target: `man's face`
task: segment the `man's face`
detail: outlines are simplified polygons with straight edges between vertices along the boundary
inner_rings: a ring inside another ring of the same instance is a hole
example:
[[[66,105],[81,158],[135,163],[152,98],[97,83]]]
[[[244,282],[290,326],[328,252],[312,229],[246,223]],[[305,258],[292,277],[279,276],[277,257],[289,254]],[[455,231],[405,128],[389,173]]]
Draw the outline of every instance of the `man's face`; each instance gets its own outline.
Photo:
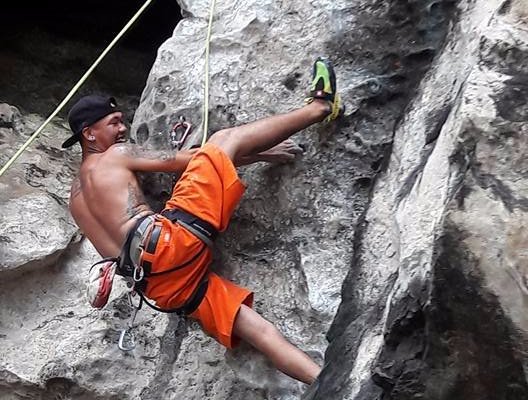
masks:
[[[93,135],[97,144],[105,150],[114,144],[127,141],[127,137],[126,135],[127,129],[122,119],[123,115],[121,112],[115,112],[108,115],[90,126],[91,135]]]

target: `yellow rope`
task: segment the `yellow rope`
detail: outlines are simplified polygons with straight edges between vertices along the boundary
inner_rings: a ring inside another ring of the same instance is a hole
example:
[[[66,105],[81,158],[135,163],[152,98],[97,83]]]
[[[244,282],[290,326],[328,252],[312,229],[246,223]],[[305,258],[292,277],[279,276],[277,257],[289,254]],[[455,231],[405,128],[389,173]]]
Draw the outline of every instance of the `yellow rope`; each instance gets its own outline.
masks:
[[[55,110],[37,130],[32,135],[24,144],[9,160],[2,168],[0,171],[0,178],[5,172],[36,138],[44,128],[58,113],[62,109],[97,66],[111,49],[129,28],[138,18],[141,14],[150,4],[154,0],[147,0],[143,5],[123,28],[81,78]]]
[[[205,80],[204,95],[203,118],[203,134],[201,146],[203,147],[207,141],[208,121],[209,95],[209,63],[210,41],[211,37],[212,25],[213,18],[215,5],[216,0],[211,0],[210,5],[209,22],[208,26],[206,39],[205,58],[205,75],[204,82]]]

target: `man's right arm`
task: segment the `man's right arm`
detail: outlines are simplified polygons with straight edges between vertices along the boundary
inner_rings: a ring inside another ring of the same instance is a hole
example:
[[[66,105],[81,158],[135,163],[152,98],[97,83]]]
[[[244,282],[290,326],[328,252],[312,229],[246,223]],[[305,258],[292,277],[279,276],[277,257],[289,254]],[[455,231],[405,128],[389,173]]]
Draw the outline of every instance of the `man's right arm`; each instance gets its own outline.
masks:
[[[197,151],[196,149],[190,150],[173,151],[159,150],[152,150],[146,149],[134,144],[120,144],[115,146],[112,150],[115,156],[122,160],[130,170],[134,171],[153,172],[161,172],[180,173],[184,171],[193,155]]]

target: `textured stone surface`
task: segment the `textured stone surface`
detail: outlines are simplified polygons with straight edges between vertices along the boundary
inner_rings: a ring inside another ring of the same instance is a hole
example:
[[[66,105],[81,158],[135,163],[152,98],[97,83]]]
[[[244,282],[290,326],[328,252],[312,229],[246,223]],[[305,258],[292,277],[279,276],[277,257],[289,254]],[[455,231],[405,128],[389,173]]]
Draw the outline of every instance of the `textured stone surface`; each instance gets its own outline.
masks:
[[[443,2],[433,11],[430,4],[404,4],[400,2],[357,2],[348,5],[342,2],[296,2],[249,1],[243,4],[232,1],[218,4],[211,45],[211,86],[210,133],[221,128],[248,122],[260,117],[287,111],[302,104],[314,59],[320,55],[330,55],[335,62],[341,92],[347,100],[348,116],[334,126],[319,126],[306,130],[294,138],[306,148],[304,157],[291,166],[277,167],[256,166],[243,171],[242,176],[250,185],[228,232],[219,245],[220,258],[217,268],[224,275],[256,291],[256,309],[273,322],[291,339],[318,359],[327,346],[324,337],[340,299],[341,283],[352,262],[355,227],[367,205],[370,187],[392,138],[392,130],[420,79],[440,47],[454,9],[452,3]],[[181,114],[200,128],[203,93],[203,44],[208,2],[190,2],[182,7],[188,15],[178,26],[173,37],[160,48],[135,117],[132,132],[139,143],[154,147],[168,146],[167,129]],[[194,389],[184,392],[191,398],[237,398],[246,396],[247,390],[259,390],[252,398],[297,398],[301,392],[292,385],[278,381],[280,373],[249,374],[247,357],[234,357],[228,366],[236,378],[236,388],[224,393],[224,385],[232,386],[233,376],[225,373],[219,382],[214,371],[225,371],[225,365],[200,365],[200,374],[209,371],[214,376],[205,380],[216,384],[211,392],[207,384],[194,388],[194,377],[180,368],[160,396],[170,397],[187,386]],[[168,182],[151,181],[147,187],[158,194]],[[200,142],[202,132],[197,128],[190,144]],[[181,360],[199,358],[192,354],[182,355]],[[254,369],[263,368],[257,358]],[[418,26],[429,34],[420,36]]]
[[[20,156],[17,167],[8,170],[0,183],[0,270],[13,269],[29,265],[40,266],[54,263],[60,254],[74,238],[77,233],[77,229],[66,207],[70,184],[77,164],[74,157],[59,150],[53,134],[56,130],[66,131],[60,122],[56,125],[48,127],[42,134],[42,139],[36,148],[31,148]],[[36,128],[44,121],[36,114],[23,119],[17,108],[3,103],[0,106],[0,160],[2,167]]]
[[[356,262],[343,287],[345,295],[329,335],[331,343],[326,355],[326,360],[344,359],[348,362],[328,366],[322,375],[319,389],[305,398],[390,399],[519,399],[528,397],[526,374],[526,268],[524,264],[524,230],[526,182],[523,178],[526,120],[524,96],[520,95],[525,87],[527,36],[526,23],[517,12],[525,9],[520,2],[460,3],[458,21],[453,26],[443,51],[424,80],[395,133],[390,163],[376,183],[364,224],[366,228],[357,242]]]
[[[340,90],[348,106],[347,116],[334,126],[316,125],[293,138],[305,148],[305,155],[288,166],[255,165],[240,170],[249,187],[228,231],[219,242],[215,271],[255,291],[255,308],[325,367],[317,385],[307,388],[282,375],[247,345],[229,352],[201,332],[198,324],[144,310],[137,317],[136,350],[124,355],[115,345],[129,314],[122,282],[118,284],[105,311],[92,311],[84,300],[84,281],[89,263],[98,258],[92,246],[80,238],[66,209],[67,190],[80,155],[56,151],[67,133],[62,119],[50,126],[42,139],[0,183],[0,345],[0,399],[280,399],[487,400],[528,398],[527,374],[528,290],[525,142],[527,117],[526,82],[528,75],[528,7],[521,1],[477,0],[396,0],[312,1],[230,0],[217,3],[211,45],[210,132],[301,106],[314,57],[329,54],[336,66]],[[181,114],[196,126],[189,145],[201,141],[204,46],[209,0],[181,1],[183,19],[159,50],[132,125],[132,139],[148,147],[167,147],[168,130]],[[19,113],[12,106],[0,105],[0,160],[2,164],[43,118]],[[172,177],[157,175],[144,178],[145,190],[157,208],[168,194]],[[36,229],[34,208],[45,225]],[[24,210],[22,220],[13,217],[16,210]],[[135,103],[133,98],[123,99],[128,108]]]

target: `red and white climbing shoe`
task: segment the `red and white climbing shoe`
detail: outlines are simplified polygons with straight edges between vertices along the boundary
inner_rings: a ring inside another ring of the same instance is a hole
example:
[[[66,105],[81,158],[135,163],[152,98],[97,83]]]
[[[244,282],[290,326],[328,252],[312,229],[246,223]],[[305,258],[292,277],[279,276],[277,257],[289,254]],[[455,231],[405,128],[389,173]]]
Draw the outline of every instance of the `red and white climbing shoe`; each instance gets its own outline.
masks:
[[[116,272],[117,264],[113,261],[105,261],[94,264],[90,269],[87,290],[87,297],[89,302],[92,307],[99,309],[103,308],[107,303],[112,289],[113,281]]]

